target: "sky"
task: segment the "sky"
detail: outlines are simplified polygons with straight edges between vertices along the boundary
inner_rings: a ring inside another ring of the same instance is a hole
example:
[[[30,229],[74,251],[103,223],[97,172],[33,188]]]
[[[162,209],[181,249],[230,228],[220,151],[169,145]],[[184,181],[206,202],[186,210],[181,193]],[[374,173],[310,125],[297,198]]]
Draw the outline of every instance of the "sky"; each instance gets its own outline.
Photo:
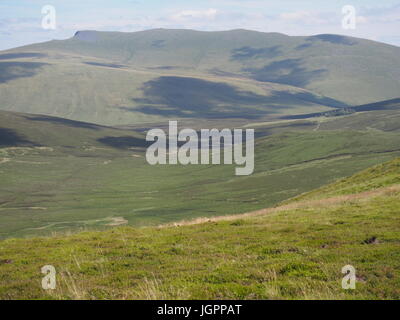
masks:
[[[290,35],[311,35],[327,33],[339,34],[364,38],[400,46],[400,0],[282,0],[276,1],[264,0],[112,0],[0,0],[0,51],[28,44],[72,37],[77,30],[117,31],[130,32],[158,28],[193,29],[207,31],[241,29],[246,29],[267,32],[278,32]],[[342,11],[344,5],[349,5],[355,7],[355,29],[343,29],[342,22],[345,15]],[[42,22],[47,13],[42,13],[42,8],[47,5],[53,6],[55,10],[55,29],[43,29]]]

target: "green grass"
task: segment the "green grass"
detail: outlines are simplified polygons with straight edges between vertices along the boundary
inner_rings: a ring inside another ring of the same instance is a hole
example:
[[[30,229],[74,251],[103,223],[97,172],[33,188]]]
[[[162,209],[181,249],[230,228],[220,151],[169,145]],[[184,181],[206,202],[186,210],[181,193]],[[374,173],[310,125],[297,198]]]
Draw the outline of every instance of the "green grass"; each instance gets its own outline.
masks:
[[[225,32],[201,32],[177,30],[152,30],[128,34],[116,33],[80,32],[75,38],[18,48],[0,54],[0,109],[20,112],[0,111],[0,240],[0,272],[0,299],[282,299],[399,299],[399,188],[399,160],[392,160],[400,155],[399,106],[398,99],[400,48],[360,39],[330,35],[297,37],[240,30]],[[179,120],[182,128],[256,128],[255,171],[251,176],[234,177],[234,165],[151,166],[146,163],[144,133],[148,128],[165,127],[170,119]],[[53,264],[58,269],[58,288],[53,293],[40,289],[40,267]],[[341,290],[341,267],[351,263],[357,270],[357,290]],[[375,101],[381,102],[355,107],[353,115],[336,112],[338,116],[312,117],[308,114]],[[267,215],[234,215],[277,206],[284,203],[284,207],[266,210]],[[219,215],[206,224],[183,223],[200,217],[203,222]],[[169,223],[179,223],[180,227],[158,227]]]
[[[333,184],[328,185],[316,190],[294,198],[288,201],[294,201],[316,199],[321,199],[321,198],[352,194],[378,189],[397,184],[400,184],[400,159],[396,159],[388,163],[380,164],[371,168],[369,168],[355,175],[340,180]]]
[[[65,41],[56,41],[25,47],[24,50],[39,50],[69,52],[120,62],[137,67],[170,67],[174,70],[186,69],[189,73],[198,70],[208,72],[216,71],[225,75],[244,76],[258,80],[290,84],[300,87],[305,87],[328,96],[354,104],[360,104],[398,97],[399,79],[399,69],[392,66],[399,65],[398,47],[361,39],[331,35],[321,35],[314,37],[292,37],[276,33],[267,33],[244,30],[237,30],[221,32],[202,32],[190,30],[166,30],[158,29],[134,33],[94,32],[90,35],[98,41],[83,41],[84,34]],[[273,63],[283,61],[283,65]]]
[[[399,189],[381,191],[373,195],[350,198],[334,201],[306,202],[302,205],[258,216],[232,218],[227,221],[215,221],[189,226],[158,228],[138,228],[124,227],[102,232],[86,232],[70,236],[59,236],[26,240],[11,239],[0,242],[0,298],[5,299],[399,299],[400,242]],[[43,291],[40,286],[42,275],[39,268],[49,264],[56,266],[58,285],[56,291]],[[349,264],[356,268],[357,281],[355,290],[345,290],[341,289],[342,267]],[[397,160],[378,168],[381,174],[400,175]],[[359,174],[346,181],[350,184],[361,184]],[[376,236],[376,243],[368,244],[364,241]],[[389,179],[388,185],[397,181]],[[378,169],[368,170],[371,174]]]
[[[331,110],[331,105],[336,106],[336,104],[315,93],[283,84],[264,83],[249,79],[224,77],[197,71],[188,74],[184,72],[166,72],[150,69],[138,69],[131,66],[122,69],[85,64],[89,58],[66,55],[60,58],[59,54],[50,52],[48,56],[37,59],[43,64],[32,71],[29,66],[31,59],[16,59],[4,62],[0,61],[0,70],[11,79],[6,81],[0,81],[1,110],[43,114],[106,125],[127,125],[160,122],[169,119],[240,119],[247,122],[254,118],[267,118],[296,113],[307,113]],[[19,67],[6,64],[20,63]]]
[[[400,141],[398,133],[362,131],[296,131],[259,137],[255,145],[255,173],[246,177],[234,176],[234,165],[168,166],[151,166],[144,160],[143,135],[130,130],[120,130],[51,118],[32,120],[36,116],[2,112],[1,128],[9,130],[8,140],[0,140],[4,147],[0,148],[0,238],[22,237],[74,231],[108,228],[113,218],[123,218],[129,225],[140,226],[156,225],[180,220],[246,212],[272,206],[282,201],[352,174],[367,167],[392,159],[400,154]],[[116,143],[127,140],[132,144],[113,147]]]
[[[240,118],[247,121],[255,119],[263,120],[285,115],[326,111],[335,106],[354,105],[398,98],[400,76],[398,67],[400,63],[398,47],[361,39],[329,35],[322,35],[314,37],[291,37],[280,34],[237,30],[226,32],[200,32],[188,30],[150,30],[136,33],[86,32],[67,40],[42,43],[6,51],[0,54],[0,83],[1,109],[22,112],[39,113],[108,125],[126,125],[147,123],[173,118],[209,119],[214,118]]]

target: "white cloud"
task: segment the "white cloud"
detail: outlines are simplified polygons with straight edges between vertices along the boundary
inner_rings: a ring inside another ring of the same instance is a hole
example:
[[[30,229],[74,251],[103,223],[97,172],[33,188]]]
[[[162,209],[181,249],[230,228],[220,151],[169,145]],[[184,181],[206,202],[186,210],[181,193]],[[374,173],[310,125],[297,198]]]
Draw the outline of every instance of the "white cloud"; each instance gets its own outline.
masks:
[[[282,20],[282,22],[291,23],[295,23],[301,25],[305,24],[309,25],[311,24],[315,25],[319,25],[328,24],[333,22],[333,20],[337,20],[337,14],[335,13],[320,12],[308,11],[296,11],[292,12],[285,12],[279,15],[278,19]]]
[[[183,20],[204,19],[214,19],[216,16],[218,12],[216,9],[210,8],[211,9],[203,10],[184,10],[172,15],[171,18],[174,20],[182,21]]]
[[[372,9],[365,10],[365,12],[363,12],[363,16],[367,18],[372,22],[385,23],[400,22],[400,4],[395,6],[391,7],[375,9],[376,10]]]
[[[296,21],[306,19],[307,17],[311,16],[311,13],[306,11],[299,11],[295,12],[288,12],[280,14],[280,18],[285,20],[289,20]]]
[[[363,16],[359,15],[361,16],[357,16],[356,19],[357,23],[360,24],[364,24],[369,22],[369,19],[367,17]]]
[[[18,45],[25,39],[30,42],[55,38],[59,39],[70,37],[78,30],[87,29],[107,31],[124,31],[129,32],[155,28],[184,28],[211,31],[243,28],[267,32],[279,32],[291,35],[307,35],[327,33],[343,34],[400,44],[398,33],[400,26],[400,4],[389,7],[378,6],[370,7],[356,6],[357,16],[357,30],[343,30],[341,24],[343,16],[339,5],[335,8],[323,6],[311,7],[310,3],[301,6],[297,5],[297,0],[286,0],[285,7],[281,3],[262,0],[209,0],[207,5],[202,8],[195,7],[179,8],[168,5],[161,8],[157,11],[148,11],[137,8],[117,8],[100,11],[94,16],[87,16],[84,11],[73,16],[61,13],[57,16],[58,28],[55,32],[44,31],[40,27],[41,18],[40,14],[34,19],[30,18],[0,19],[0,26],[1,32],[11,34],[5,44],[3,35],[0,49],[11,47],[12,37],[19,38]]]

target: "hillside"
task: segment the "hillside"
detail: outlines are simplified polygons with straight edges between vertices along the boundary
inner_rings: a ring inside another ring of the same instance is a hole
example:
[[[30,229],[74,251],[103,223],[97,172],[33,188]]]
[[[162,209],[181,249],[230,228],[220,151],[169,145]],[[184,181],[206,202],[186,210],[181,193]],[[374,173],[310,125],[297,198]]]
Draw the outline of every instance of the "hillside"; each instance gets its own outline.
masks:
[[[130,129],[117,129],[52,117],[1,111],[0,116],[0,170],[2,177],[0,184],[0,237],[43,235],[60,232],[111,227],[116,218],[120,223],[138,226],[153,225],[191,218],[246,212],[272,206],[282,201],[347,176],[372,165],[384,162],[400,155],[400,138],[397,132],[354,131],[350,130],[332,131],[314,131],[316,124],[311,122],[309,126],[296,125],[287,123],[278,130],[265,135],[265,128],[257,129],[255,173],[247,177],[234,177],[234,166],[149,166],[145,160],[145,145],[144,134]],[[225,197],[228,189],[231,196]]]
[[[52,41],[0,52],[0,93],[2,101],[0,108],[4,110],[43,114],[106,125],[125,125],[164,121],[169,118],[190,119],[240,119],[246,122],[275,119],[280,116],[318,112],[389,99],[397,98],[400,86],[400,56],[398,47],[361,39],[332,35],[321,35],[310,37],[292,37],[281,34],[238,30],[222,32],[203,32],[187,30],[167,30],[159,29],[132,33],[81,31],[69,40]]]
[[[127,33],[80,31],[73,38],[64,42],[56,41],[44,45],[47,50],[58,50],[98,57],[136,66],[167,68],[189,68],[220,73],[230,73],[243,75],[257,80],[282,83],[299,87],[305,87],[340,100],[344,98],[353,101],[346,101],[352,104],[359,104],[373,100],[384,100],[383,93],[393,89],[391,97],[396,99],[399,86],[399,48],[371,41],[343,36],[326,34],[309,37],[292,37],[282,34],[257,32],[246,30],[237,30],[218,32],[204,32],[189,30],[171,30],[158,29],[140,32]],[[358,82],[368,77],[368,84]],[[372,93],[369,89],[380,96],[371,97]],[[386,81],[380,75],[385,74]],[[389,88],[383,84],[387,81]],[[360,97],[364,93],[368,97]]]
[[[169,227],[145,228],[118,228],[102,232],[87,232],[69,236],[57,236],[25,240],[8,240],[0,242],[0,298],[5,299],[280,299],[400,299],[399,265],[400,189],[399,184],[400,168],[398,159],[363,172],[344,181],[348,190],[358,190],[361,184],[364,193],[312,201],[308,200],[266,211],[227,219],[214,219],[193,225]],[[41,266],[53,264],[57,271],[57,289],[51,292],[40,290]],[[356,290],[345,290],[341,289],[342,267],[349,264],[355,266],[357,279]],[[376,184],[369,185],[371,176],[387,181],[382,189]],[[310,194],[324,194],[327,189],[337,189],[335,184]]]
[[[329,197],[365,192],[400,184],[400,159],[396,159],[388,163],[380,164],[349,177],[340,180],[332,184],[323,187],[319,189],[294,198],[287,201],[289,203],[294,201],[319,199]]]
[[[167,166],[149,166],[145,160],[144,134],[126,129],[117,129],[52,117],[2,111],[0,115],[0,173],[0,238],[32,236],[89,229],[102,229],[111,227],[115,222],[137,226],[157,225],[191,218],[247,212],[273,206],[280,202],[400,155],[400,138],[398,132],[362,130],[315,130],[317,124],[312,122],[307,126],[286,123],[274,132],[266,132],[264,127],[256,128],[255,158],[255,172],[250,176],[242,177],[234,176],[235,165]]]
[[[67,152],[71,152],[88,147],[105,147],[107,140],[112,147],[112,142],[115,137],[120,138],[122,144],[124,135],[126,135],[126,147],[141,147],[142,150],[146,143],[144,134],[133,131],[126,131],[104,126],[100,126],[95,124],[44,115],[19,113],[14,112],[0,111],[0,148],[13,147],[53,147]],[[118,145],[118,139],[114,139],[116,147]]]
[[[335,130],[360,130],[380,132],[398,132],[400,129],[400,99],[391,99],[393,100],[381,101],[370,104],[357,106],[341,109],[336,109],[326,112],[297,115],[283,116],[275,121],[255,122],[247,125],[247,127],[253,127],[257,129],[258,135],[268,135],[283,132],[297,130],[330,131]]]

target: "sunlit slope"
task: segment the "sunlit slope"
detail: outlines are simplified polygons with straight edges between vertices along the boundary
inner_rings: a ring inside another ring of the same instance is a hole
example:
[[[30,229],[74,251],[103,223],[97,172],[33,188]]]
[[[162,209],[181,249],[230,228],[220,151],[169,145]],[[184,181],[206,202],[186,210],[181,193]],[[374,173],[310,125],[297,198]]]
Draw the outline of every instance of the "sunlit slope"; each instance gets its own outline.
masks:
[[[314,199],[319,199],[327,197],[337,196],[350,194],[375,190],[380,188],[389,187],[395,185],[400,185],[400,157],[389,162],[383,163],[367,169],[350,177],[342,179],[332,184],[323,187],[290,200],[287,202]]]
[[[95,57],[106,60],[118,65],[129,65],[139,68],[147,68],[155,70],[188,72],[194,74],[198,71],[227,76],[240,76],[261,81],[280,83],[309,89],[316,92],[353,105],[388,99],[397,98],[400,86],[400,56],[398,47],[367,40],[337,35],[326,34],[308,37],[292,37],[277,33],[266,33],[243,30],[237,30],[221,32],[204,32],[188,30],[169,30],[158,29],[131,33],[80,31],[70,40],[56,41],[16,49],[25,52],[67,52],[79,56]]]
[[[315,202],[309,200],[268,211],[264,214],[211,221],[193,225],[156,228],[119,228],[102,232],[87,232],[69,236],[54,236],[50,238],[0,241],[0,298],[5,299],[347,299],[399,299],[400,237],[399,230],[400,189],[397,183],[389,189],[372,187],[369,193],[352,194],[341,198],[323,198]],[[369,173],[376,172],[382,181],[395,170],[399,175],[398,159],[347,179],[348,184],[367,185],[371,177]],[[41,266],[52,264],[57,269],[57,290],[41,290]],[[356,290],[342,290],[342,267],[350,264],[356,269]],[[338,184],[326,187],[335,189]]]
[[[246,126],[256,128],[258,136],[275,134],[290,131],[300,131],[304,130],[315,131],[332,131],[355,130],[378,132],[400,132],[400,99],[391,99],[393,100],[382,101],[371,104],[357,106],[341,109],[335,109],[327,112],[297,115],[282,116],[280,120],[260,122],[254,122]]]
[[[383,101],[365,105],[358,106],[351,108],[351,112],[355,112],[352,114],[344,117],[330,118],[331,121],[324,121],[319,128],[326,130],[339,129],[343,130],[350,129],[363,129],[387,131],[400,131],[400,99],[392,99],[394,100]]]
[[[306,90],[287,85],[261,82],[249,79],[230,78],[193,71],[189,73],[182,72],[139,69],[129,66],[110,65],[98,62],[93,58],[46,52],[46,56],[30,57],[20,55],[0,54],[0,108],[4,110],[52,115],[70,119],[108,125],[124,125],[166,121],[170,119],[240,119],[247,121],[263,118],[273,118],[282,115],[327,111],[334,107],[341,107],[345,104]],[[1,60],[1,56],[8,58]]]

